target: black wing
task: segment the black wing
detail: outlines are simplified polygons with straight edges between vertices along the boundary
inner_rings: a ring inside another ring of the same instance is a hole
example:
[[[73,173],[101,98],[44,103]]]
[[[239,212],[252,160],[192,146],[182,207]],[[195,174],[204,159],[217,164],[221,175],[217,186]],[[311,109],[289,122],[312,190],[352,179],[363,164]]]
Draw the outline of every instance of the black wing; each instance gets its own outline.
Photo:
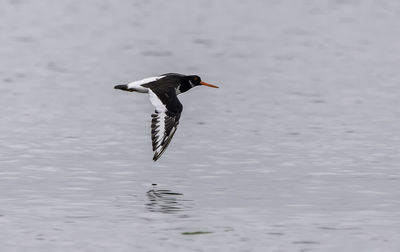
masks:
[[[176,131],[177,127],[179,123],[180,116],[183,109],[182,105],[178,99],[176,95],[175,89],[171,88],[166,91],[160,92],[149,90],[150,99],[151,103],[156,107],[155,112],[156,113],[152,114],[151,131],[152,143],[154,154],[153,160],[156,161],[164,153]]]

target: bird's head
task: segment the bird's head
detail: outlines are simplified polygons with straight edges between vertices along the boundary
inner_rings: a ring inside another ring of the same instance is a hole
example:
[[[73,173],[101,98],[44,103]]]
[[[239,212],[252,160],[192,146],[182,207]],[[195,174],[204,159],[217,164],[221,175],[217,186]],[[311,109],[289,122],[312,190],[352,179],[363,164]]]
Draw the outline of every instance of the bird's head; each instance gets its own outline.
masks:
[[[215,88],[217,88],[219,87],[202,81],[200,77],[196,75],[190,75],[188,76],[187,77],[188,83],[189,83],[191,87],[202,85]]]

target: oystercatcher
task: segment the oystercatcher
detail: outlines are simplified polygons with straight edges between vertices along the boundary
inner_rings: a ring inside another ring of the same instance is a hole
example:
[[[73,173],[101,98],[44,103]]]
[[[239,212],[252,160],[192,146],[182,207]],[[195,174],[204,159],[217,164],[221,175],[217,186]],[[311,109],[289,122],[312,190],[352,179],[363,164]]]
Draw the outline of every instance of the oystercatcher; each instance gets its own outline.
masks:
[[[175,134],[183,107],[177,97],[177,95],[187,91],[196,86],[202,85],[215,88],[219,88],[217,86],[203,82],[199,76],[195,75],[186,75],[174,73],[169,73],[154,77],[150,77],[124,85],[117,85],[113,88],[131,92],[148,93],[149,95],[150,101],[155,108],[155,113],[150,116],[152,116],[151,127],[151,131],[152,145],[154,153],[153,160],[157,161],[167,148],[174,134]]]

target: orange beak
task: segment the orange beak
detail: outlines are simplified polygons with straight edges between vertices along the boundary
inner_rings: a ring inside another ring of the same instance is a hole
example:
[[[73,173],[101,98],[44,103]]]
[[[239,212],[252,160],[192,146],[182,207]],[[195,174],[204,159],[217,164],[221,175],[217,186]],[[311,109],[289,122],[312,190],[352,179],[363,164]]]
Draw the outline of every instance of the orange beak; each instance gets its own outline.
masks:
[[[219,87],[205,82],[201,81],[200,80],[200,84],[203,85],[210,87],[216,88],[220,88]]]

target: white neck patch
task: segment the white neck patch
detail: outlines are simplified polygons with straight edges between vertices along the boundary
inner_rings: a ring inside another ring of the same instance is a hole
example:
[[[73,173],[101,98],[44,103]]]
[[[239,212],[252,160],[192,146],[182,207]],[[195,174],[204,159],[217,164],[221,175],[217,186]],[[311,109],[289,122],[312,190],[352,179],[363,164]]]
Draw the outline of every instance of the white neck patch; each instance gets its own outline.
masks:
[[[180,83],[179,85],[176,89],[175,88],[176,92],[177,95],[181,94],[180,87]]]

